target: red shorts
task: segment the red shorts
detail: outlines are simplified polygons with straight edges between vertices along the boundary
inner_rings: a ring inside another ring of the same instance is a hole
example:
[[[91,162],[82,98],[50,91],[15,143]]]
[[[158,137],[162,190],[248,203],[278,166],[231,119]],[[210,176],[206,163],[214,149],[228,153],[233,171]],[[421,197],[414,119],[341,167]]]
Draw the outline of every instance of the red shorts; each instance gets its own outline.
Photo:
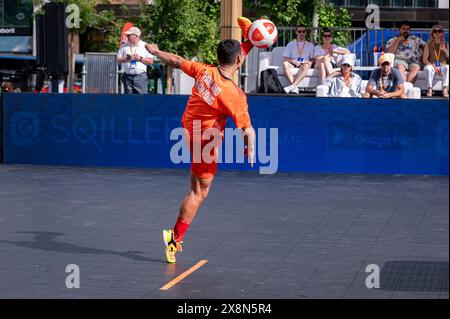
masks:
[[[191,163],[191,172],[200,178],[205,179],[211,178],[214,177],[217,170],[217,163],[215,162],[210,163],[206,163],[202,161],[201,163]]]
[[[193,142],[185,136],[185,140],[189,148],[191,155],[191,172],[200,178],[205,179],[211,178],[215,176],[217,169],[217,163],[215,159],[216,153],[213,147],[210,154],[213,160],[209,163],[204,160],[203,156],[199,156],[200,161],[194,162],[193,149]],[[203,154],[203,148],[211,141],[201,141],[201,154]]]

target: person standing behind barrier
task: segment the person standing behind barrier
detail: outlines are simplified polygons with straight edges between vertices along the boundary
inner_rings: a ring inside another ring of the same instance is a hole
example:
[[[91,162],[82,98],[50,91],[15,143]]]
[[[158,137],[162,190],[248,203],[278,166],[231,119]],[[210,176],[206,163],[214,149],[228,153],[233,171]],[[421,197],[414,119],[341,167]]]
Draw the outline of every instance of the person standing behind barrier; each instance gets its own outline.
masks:
[[[394,67],[399,69],[403,78],[403,81],[414,83],[416,79],[417,75],[420,70],[420,65],[422,58],[422,49],[425,45],[425,42],[420,38],[414,35],[410,35],[410,23],[407,21],[401,21],[399,28],[399,36],[391,39],[387,42],[387,47],[386,52],[395,54],[395,58]],[[406,75],[406,71],[410,71],[407,77]]]
[[[386,53],[380,56],[379,62],[380,68],[374,69],[371,75],[367,86],[366,91],[363,97],[368,98],[407,98],[404,94],[405,91],[402,76],[399,70],[392,68],[393,61],[394,59],[394,55],[390,53]]]
[[[283,88],[286,93],[299,93],[298,85],[306,75],[310,67],[311,69],[314,50],[314,45],[306,40],[307,31],[305,25],[298,25],[296,29],[297,37],[296,39],[288,43],[283,53],[284,62],[283,60],[284,73],[291,85]],[[298,69],[294,79],[293,71],[294,69]]]
[[[136,27],[132,27],[124,33],[128,36],[128,42],[121,46],[118,53],[118,63],[122,63],[124,72],[122,76],[122,80],[126,94],[143,94],[148,93],[148,86],[147,65],[153,63],[153,56],[146,50],[145,45],[146,43],[140,39],[141,31]]]
[[[322,85],[325,78],[329,76],[333,73],[333,68],[337,68],[337,63],[339,55],[342,55],[350,53],[346,48],[341,48],[334,44],[332,44],[333,36],[329,28],[323,28],[322,33],[323,45],[316,45],[314,49],[314,59],[315,63],[314,68],[320,70],[319,80]]]
[[[361,98],[363,93],[362,90],[362,80],[360,76],[352,72],[352,68],[353,68],[357,57],[353,54],[346,54],[343,58],[341,65],[341,70],[332,76],[325,79],[324,84],[329,87],[328,96],[331,97],[354,97]]]
[[[431,40],[425,45],[423,54],[424,72],[426,76],[428,85],[428,90],[426,95],[430,97],[432,96],[433,79],[436,73],[441,75],[443,80],[442,87],[443,85],[443,96],[448,98],[449,72],[449,67],[448,63],[449,59],[449,46],[445,41],[443,29],[442,25],[436,25],[432,27],[431,36]]]

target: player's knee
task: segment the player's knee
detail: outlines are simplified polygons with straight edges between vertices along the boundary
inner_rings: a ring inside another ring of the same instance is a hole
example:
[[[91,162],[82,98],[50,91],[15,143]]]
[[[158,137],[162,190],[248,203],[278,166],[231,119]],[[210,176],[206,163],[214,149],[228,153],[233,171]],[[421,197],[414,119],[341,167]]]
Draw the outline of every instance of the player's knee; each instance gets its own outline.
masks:
[[[200,196],[200,200],[203,201],[207,198],[209,191],[209,187],[205,187],[207,188],[201,188],[199,196]]]
[[[197,204],[201,204],[207,197],[208,196],[209,188],[199,188],[199,189],[191,191],[191,196],[194,197],[194,198],[197,203]]]

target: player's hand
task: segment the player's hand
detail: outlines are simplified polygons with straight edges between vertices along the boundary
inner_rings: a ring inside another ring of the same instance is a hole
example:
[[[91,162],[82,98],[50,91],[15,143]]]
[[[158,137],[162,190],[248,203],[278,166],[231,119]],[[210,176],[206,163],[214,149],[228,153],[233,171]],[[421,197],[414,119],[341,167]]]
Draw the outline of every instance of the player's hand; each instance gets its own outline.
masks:
[[[441,71],[440,67],[438,67],[434,66],[434,69],[436,73],[440,74],[441,72]]]
[[[248,161],[250,164],[252,168],[255,163],[255,150],[253,149],[248,148]]]
[[[134,59],[138,61],[142,60],[141,59],[141,56],[137,54],[135,54],[133,55],[133,59]]]
[[[156,46],[158,45],[153,43],[151,44],[146,44],[145,46],[147,50],[148,51],[152,54],[157,55],[157,54],[159,50],[158,46]]]

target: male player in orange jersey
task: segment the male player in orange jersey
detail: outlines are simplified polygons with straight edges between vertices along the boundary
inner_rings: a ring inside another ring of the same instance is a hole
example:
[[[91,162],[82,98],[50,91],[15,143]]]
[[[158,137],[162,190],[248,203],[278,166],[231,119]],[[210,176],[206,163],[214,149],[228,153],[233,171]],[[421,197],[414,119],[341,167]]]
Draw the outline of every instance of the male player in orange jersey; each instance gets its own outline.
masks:
[[[175,253],[180,251],[183,237],[195,216],[200,206],[207,196],[217,169],[217,164],[215,160],[209,163],[201,156],[204,146],[210,142],[201,140],[201,150],[195,148],[193,138],[197,131],[200,136],[208,129],[214,128],[223,133],[228,115],[232,118],[237,128],[242,129],[247,148],[249,162],[253,167],[254,159],[254,150],[255,134],[248,111],[247,99],[244,93],[232,80],[234,74],[244,62],[245,57],[253,46],[249,40],[241,45],[238,41],[229,39],[220,41],[217,47],[217,56],[219,64],[217,67],[187,60],[177,55],[159,50],[156,44],[147,44],[146,48],[152,54],[160,58],[163,62],[181,70],[196,80],[182,119],[182,124],[185,130],[185,140],[189,146],[192,155],[190,185],[190,191],[181,203],[178,217],[173,230],[163,230],[163,238],[167,262],[176,263]],[[242,17],[237,20],[244,32],[244,38],[246,38],[251,24],[250,20]],[[200,127],[196,127],[200,120]],[[213,147],[211,153],[216,152]]]

